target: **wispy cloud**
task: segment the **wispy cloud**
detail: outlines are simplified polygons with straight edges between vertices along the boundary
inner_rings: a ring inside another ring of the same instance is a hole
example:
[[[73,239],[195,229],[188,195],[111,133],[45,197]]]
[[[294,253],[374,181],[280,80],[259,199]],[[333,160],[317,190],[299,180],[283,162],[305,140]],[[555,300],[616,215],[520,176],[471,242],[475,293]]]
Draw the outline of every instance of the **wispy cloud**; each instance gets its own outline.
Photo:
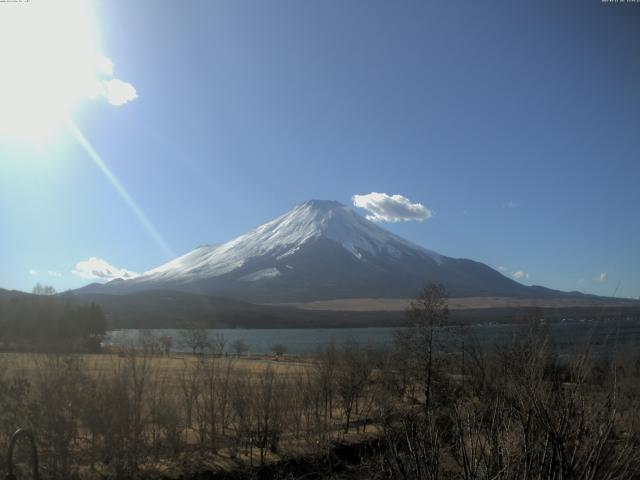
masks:
[[[51,277],[57,278],[62,277],[62,273],[59,272],[54,270],[48,270],[45,272],[41,272],[35,269],[30,269],[28,273],[32,276],[36,276],[47,275]]]
[[[92,257],[87,260],[81,261],[77,263],[75,269],[71,272],[77,276],[84,279],[106,280],[121,279],[131,279],[140,275],[137,273],[123,268],[115,267],[105,260]]]
[[[521,270],[520,270],[512,273],[512,277],[517,280],[522,280],[527,279],[529,278],[529,274]]]
[[[407,198],[399,194],[389,195],[385,193],[372,192],[364,195],[353,195],[352,199],[354,206],[367,210],[370,214],[366,216],[367,219],[377,222],[388,222],[393,223],[405,221],[423,221],[431,218],[434,214],[431,210],[420,203],[413,203]]]
[[[513,209],[517,207],[517,204],[513,201],[511,200],[503,204],[503,208]]]
[[[608,273],[606,272],[601,272],[596,276],[594,280],[598,283],[603,283],[607,282],[608,278]]]
[[[525,280],[529,278],[529,274],[522,270],[510,270],[510,268],[503,266],[499,266],[495,268],[504,275],[510,276],[516,280],[520,281],[521,280]]]

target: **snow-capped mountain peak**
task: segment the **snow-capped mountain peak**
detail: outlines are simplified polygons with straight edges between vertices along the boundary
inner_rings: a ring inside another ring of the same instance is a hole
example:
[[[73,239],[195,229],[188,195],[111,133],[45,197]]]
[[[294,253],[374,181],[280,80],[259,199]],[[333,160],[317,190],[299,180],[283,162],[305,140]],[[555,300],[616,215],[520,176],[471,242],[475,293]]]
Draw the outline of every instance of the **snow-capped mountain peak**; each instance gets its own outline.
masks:
[[[202,246],[174,260],[147,272],[138,281],[151,278],[167,280],[179,277],[185,278],[218,276],[223,275],[243,266],[248,259],[269,255],[281,260],[294,253],[307,243],[315,239],[322,238],[335,241],[359,259],[366,252],[372,255],[386,254],[397,257],[403,249],[410,248],[430,255],[437,262],[441,262],[442,256],[417,246],[383,229],[337,201],[311,200],[300,204],[285,214],[249,232],[221,245]]]
[[[105,293],[125,293],[153,289],[195,291],[202,294],[218,295],[258,302],[301,301],[340,298],[383,297],[410,298],[427,282],[442,282],[450,293],[460,295],[481,295],[524,294],[527,288],[483,264],[469,260],[447,257],[414,244],[386,230],[337,201],[312,200],[298,205],[283,215],[223,244],[202,246],[136,278],[89,287],[90,291]]]

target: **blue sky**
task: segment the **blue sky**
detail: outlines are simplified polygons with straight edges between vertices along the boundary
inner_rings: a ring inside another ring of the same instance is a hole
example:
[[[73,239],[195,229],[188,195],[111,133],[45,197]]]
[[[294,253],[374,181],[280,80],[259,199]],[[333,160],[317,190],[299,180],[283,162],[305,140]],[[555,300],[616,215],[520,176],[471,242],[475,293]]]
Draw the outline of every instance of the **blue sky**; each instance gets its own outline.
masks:
[[[474,2],[298,1],[110,1],[89,4],[99,52],[113,61],[115,75],[134,86],[137,96],[119,107],[94,98],[77,101],[72,111],[73,122],[149,222],[145,225],[68,128],[61,128],[41,143],[0,134],[0,288],[29,290],[38,281],[63,290],[91,282],[73,273],[78,263],[95,257],[123,270],[143,272],[200,244],[223,242],[271,219],[309,198],[334,199],[351,205],[353,195],[374,192],[398,194],[434,212],[428,220],[381,224],[394,232],[442,254],[482,261],[511,275],[519,271],[522,283],[609,295],[640,296],[640,188],[640,4],[610,4],[597,1]]]

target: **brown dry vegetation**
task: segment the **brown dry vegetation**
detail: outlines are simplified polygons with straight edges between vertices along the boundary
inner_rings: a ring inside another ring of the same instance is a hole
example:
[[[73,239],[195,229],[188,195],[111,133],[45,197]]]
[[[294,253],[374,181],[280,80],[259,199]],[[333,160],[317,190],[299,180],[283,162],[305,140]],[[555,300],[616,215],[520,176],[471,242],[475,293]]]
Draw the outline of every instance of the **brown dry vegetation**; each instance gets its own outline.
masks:
[[[240,470],[257,478],[326,478],[506,480],[640,479],[640,353],[636,349],[607,358],[591,356],[587,342],[567,361],[558,360],[545,327],[534,320],[519,330],[509,345],[487,349],[466,341],[457,354],[444,353],[434,332],[447,318],[449,308],[440,288],[430,286],[411,306],[409,312],[413,327],[398,334],[396,348],[383,353],[349,341],[340,350],[330,345],[313,358],[284,360],[225,357],[218,355],[163,355],[147,337],[136,348],[112,354],[82,355],[6,354],[0,356],[0,452],[6,448],[9,434],[18,427],[27,427],[36,434],[44,478],[156,478],[160,476],[188,478],[206,470]],[[334,445],[340,442],[360,442],[367,438],[374,440],[345,466],[331,460]],[[304,475],[287,469],[287,464],[265,477],[265,469],[244,470],[290,458],[306,459]]]
[[[0,354],[0,451],[6,451],[10,433],[19,427],[26,427],[35,434],[41,459],[42,473],[45,478],[125,478],[164,475],[174,477],[206,470],[233,469],[262,464],[288,456],[306,455],[321,451],[338,438],[362,436],[362,432],[376,430],[362,421],[374,415],[368,351],[350,351],[350,361],[358,356],[358,370],[343,366],[346,356],[329,348],[314,361],[236,358],[207,355],[164,355],[138,348],[113,354],[77,354],[71,355],[11,353]]]

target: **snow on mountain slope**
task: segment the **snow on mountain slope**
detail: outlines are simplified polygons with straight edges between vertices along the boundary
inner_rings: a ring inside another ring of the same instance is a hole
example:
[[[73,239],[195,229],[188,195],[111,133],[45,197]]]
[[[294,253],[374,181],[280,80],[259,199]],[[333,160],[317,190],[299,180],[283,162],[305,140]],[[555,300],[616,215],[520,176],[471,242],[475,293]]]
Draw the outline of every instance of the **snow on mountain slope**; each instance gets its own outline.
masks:
[[[270,278],[276,277],[280,275],[280,271],[276,268],[266,268],[268,269],[259,270],[249,274],[242,276],[237,280],[242,281],[252,282]]]
[[[453,295],[527,295],[528,288],[504,276],[484,264],[470,260],[447,257],[404,240],[361,216],[349,208],[335,201],[312,200],[299,205],[286,214],[224,244],[203,246],[133,279],[110,282],[104,285],[85,286],[84,292],[115,294],[157,289],[189,291],[258,302],[303,301],[342,298],[376,297],[405,298],[414,296],[426,282],[441,282]]]
[[[337,242],[360,260],[364,251],[374,256],[384,253],[397,257],[405,250],[413,254],[427,254],[439,264],[443,258],[438,254],[413,244],[381,228],[338,202],[313,200],[299,205],[289,212],[241,236],[221,245],[201,247],[161,266],[147,272],[143,276],[138,278],[138,282],[153,280],[195,280],[206,277],[214,277],[226,274],[243,266],[248,259],[269,255],[281,260],[293,254],[309,241],[322,237]]]

